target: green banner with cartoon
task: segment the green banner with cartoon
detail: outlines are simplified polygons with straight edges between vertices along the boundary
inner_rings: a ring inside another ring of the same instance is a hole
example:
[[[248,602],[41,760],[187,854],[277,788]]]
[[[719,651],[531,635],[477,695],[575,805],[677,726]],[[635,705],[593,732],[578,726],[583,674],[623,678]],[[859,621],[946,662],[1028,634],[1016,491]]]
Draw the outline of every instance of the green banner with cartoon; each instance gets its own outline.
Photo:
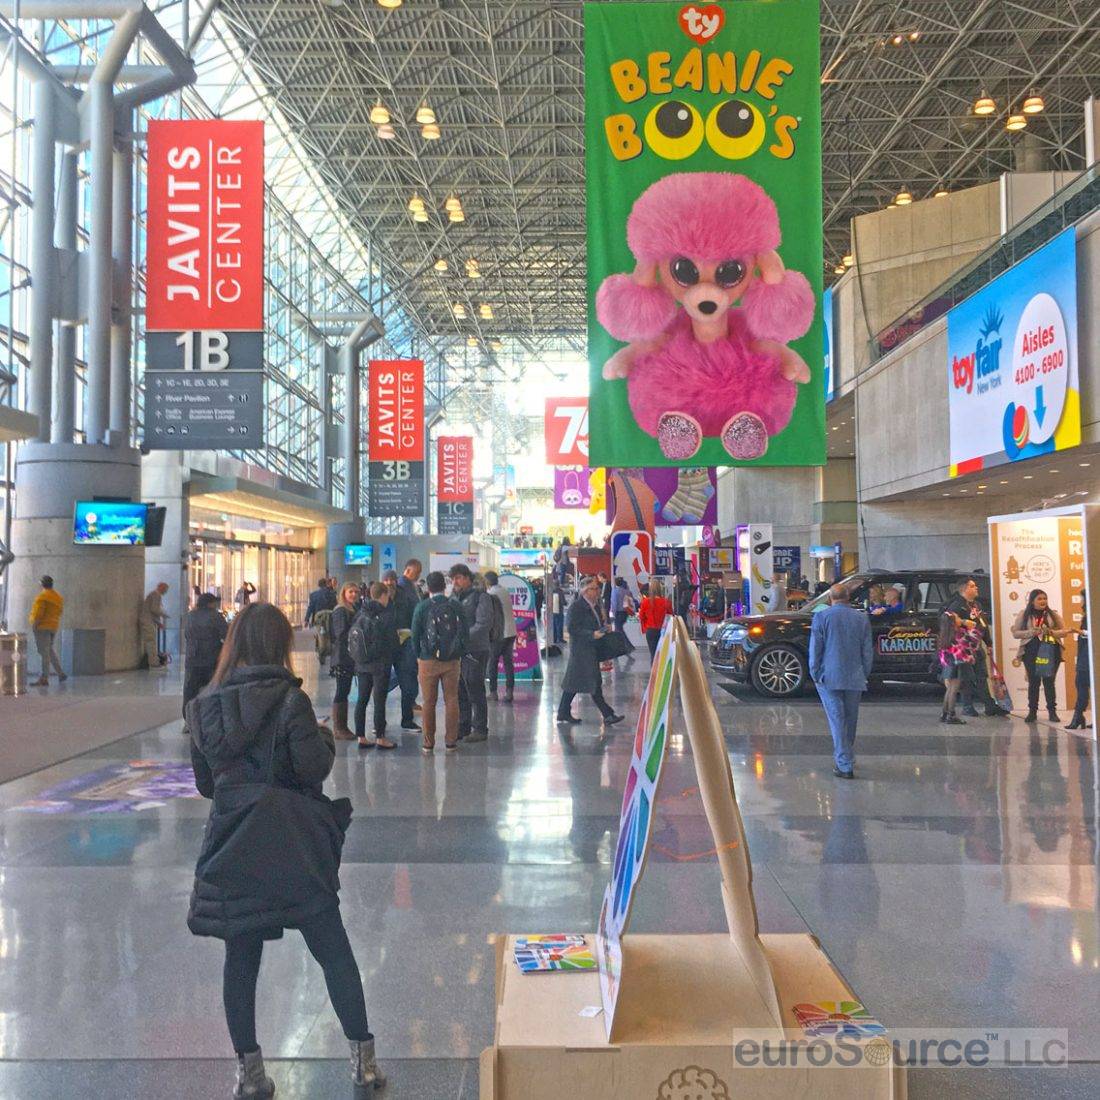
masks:
[[[821,140],[818,0],[739,0],[725,3],[590,3],[586,5],[586,134],[591,466],[822,465],[826,458],[823,390]]]

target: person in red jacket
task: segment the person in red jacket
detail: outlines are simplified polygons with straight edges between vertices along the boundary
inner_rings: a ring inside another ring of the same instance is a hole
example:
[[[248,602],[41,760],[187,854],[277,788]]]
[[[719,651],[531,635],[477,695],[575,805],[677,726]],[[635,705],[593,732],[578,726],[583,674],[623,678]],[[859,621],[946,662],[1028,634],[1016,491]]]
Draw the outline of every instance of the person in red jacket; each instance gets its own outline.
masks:
[[[654,656],[666,616],[672,614],[672,605],[665,593],[664,584],[660,579],[652,578],[649,584],[647,593],[642,599],[639,612],[639,624],[645,635],[652,661]]]

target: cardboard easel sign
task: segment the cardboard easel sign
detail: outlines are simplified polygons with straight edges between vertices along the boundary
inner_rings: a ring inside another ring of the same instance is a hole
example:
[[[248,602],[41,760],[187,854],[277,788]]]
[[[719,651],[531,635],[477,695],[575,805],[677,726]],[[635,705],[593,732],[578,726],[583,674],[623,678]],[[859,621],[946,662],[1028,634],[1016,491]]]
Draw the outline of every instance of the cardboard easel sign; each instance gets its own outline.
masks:
[[[723,736],[700,655],[681,618],[669,616],[660,640],[634,734],[613,864],[594,939],[598,971],[533,981],[510,964],[514,937],[502,937],[498,945],[496,1038],[481,1058],[481,1100],[560,1100],[560,1096],[671,1100],[809,1096],[829,1100],[861,1096],[871,1100],[905,1098],[905,1071],[893,1065],[893,1049],[811,935],[760,935],[752,889],[752,870]],[[693,754],[701,797],[717,856],[728,933],[717,935],[628,935],[631,910],[644,873],[677,696]],[[814,1064],[797,1054],[811,1042],[825,1044],[832,1037],[856,1042],[860,1058]],[[760,1042],[788,1050],[794,1060],[769,1067],[745,1063],[743,1051]]]

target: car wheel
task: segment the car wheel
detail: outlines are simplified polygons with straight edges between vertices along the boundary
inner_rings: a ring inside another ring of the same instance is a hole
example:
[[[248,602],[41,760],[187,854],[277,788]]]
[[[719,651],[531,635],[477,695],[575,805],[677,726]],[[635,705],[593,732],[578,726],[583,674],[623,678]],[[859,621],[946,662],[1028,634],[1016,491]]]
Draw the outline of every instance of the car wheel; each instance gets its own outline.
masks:
[[[807,663],[804,654],[795,646],[780,644],[763,650],[753,663],[751,671],[752,684],[757,692],[769,698],[785,698],[801,693],[807,679]]]

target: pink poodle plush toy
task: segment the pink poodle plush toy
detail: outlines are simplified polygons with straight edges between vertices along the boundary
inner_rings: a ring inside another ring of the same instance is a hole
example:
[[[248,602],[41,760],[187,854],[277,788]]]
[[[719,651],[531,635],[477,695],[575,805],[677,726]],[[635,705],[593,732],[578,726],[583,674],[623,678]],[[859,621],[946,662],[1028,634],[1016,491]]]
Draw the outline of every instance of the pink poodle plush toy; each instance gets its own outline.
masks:
[[[630,407],[639,426],[657,440],[666,458],[685,461],[697,453],[705,437],[718,437],[733,459],[750,460],[764,456],[770,438],[788,425],[796,397],[796,384],[810,381],[808,365],[787,344],[808,332],[815,310],[815,297],[804,274],[786,270],[776,250],[782,242],[776,205],[764,190],[745,176],[726,173],[678,173],[655,182],[637,199],[627,222],[627,240],[637,262],[633,275],[612,275],[603,282],[596,299],[597,319],[614,338],[628,343],[604,364],[604,379],[627,378]]]

